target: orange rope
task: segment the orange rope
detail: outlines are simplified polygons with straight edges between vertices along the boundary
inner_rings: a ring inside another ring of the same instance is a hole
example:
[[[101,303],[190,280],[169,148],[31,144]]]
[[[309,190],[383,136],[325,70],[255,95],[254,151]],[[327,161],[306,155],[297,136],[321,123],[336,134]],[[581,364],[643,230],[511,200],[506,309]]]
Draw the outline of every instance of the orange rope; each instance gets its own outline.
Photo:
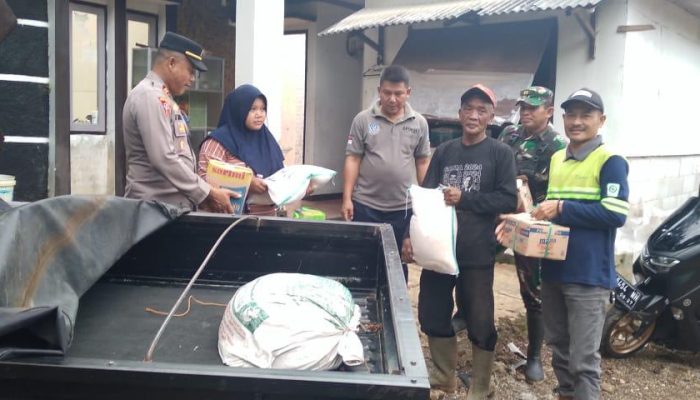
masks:
[[[196,298],[193,295],[189,295],[187,303],[187,307],[185,311],[177,314],[173,314],[174,317],[182,317],[187,316],[191,309],[191,304],[193,301],[198,304],[205,306],[210,306],[227,307],[227,304],[208,302],[202,301]],[[168,312],[159,311],[150,307],[146,307],[145,310],[146,312],[157,315],[166,316],[168,315]]]

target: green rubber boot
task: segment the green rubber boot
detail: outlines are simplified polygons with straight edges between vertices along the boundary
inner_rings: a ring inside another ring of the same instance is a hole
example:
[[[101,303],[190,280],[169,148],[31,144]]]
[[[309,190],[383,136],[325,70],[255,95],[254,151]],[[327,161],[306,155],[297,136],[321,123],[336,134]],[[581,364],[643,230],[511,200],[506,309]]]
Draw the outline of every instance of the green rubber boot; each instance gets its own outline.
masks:
[[[457,353],[457,341],[456,337],[442,338],[444,337],[428,337],[429,348],[434,367],[430,372],[429,379],[431,388],[441,390],[447,393],[452,393],[456,391],[457,385],[456,371],[458,354]]]
[[[484,400],[488,398],[492,368],[493,370],[494,358],[495,352],[481,349],[476,346],[472,346],[472,365],[471,384],[468,393],[467,400]]]

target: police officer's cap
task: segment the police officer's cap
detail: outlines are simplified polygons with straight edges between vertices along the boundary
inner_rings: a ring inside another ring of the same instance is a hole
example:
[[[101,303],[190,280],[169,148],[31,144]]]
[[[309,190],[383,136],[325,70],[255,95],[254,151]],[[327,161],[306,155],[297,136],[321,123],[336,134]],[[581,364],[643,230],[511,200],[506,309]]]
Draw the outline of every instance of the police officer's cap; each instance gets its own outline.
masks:
[[[184,54],[197,70],[202,71],[206,71],[208,70],[203,61],[203,47],[196,42],[184,36],[171,32],[166,32],[166,33],[160,43],[159,48],[175,51]]]

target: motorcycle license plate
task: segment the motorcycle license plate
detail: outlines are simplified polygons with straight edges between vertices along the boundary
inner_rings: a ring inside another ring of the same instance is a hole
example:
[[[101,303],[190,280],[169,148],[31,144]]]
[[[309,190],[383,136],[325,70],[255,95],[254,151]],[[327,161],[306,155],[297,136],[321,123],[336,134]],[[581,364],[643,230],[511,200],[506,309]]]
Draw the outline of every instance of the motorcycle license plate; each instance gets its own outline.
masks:
[[[630,283],[622,277],[618,276],[617,279],[617,287],[615,291],[615,295],[617,300],[631,311],[642,296],[642,293],[637,289]]]

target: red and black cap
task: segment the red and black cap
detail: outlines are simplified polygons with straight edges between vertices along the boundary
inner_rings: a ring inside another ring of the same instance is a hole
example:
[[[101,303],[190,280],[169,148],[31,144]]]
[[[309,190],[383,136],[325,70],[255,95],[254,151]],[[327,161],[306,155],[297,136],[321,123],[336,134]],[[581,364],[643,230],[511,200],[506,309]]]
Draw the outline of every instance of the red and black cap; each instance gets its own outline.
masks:
[[[479,83],[472,86],[465,91],[460,98],[461,104],[464,104],[471,96],[478,95],[484,97],[495,107],[497,103],[495,93],[489,88],[484,85]]]
[[[160,43],[159,48],[170,50],[183,53],[198,71],[206,71],[208,70],[203,60],[203,47],[196,42],[184,36],[171,32],[166,32],[166,33]]]

